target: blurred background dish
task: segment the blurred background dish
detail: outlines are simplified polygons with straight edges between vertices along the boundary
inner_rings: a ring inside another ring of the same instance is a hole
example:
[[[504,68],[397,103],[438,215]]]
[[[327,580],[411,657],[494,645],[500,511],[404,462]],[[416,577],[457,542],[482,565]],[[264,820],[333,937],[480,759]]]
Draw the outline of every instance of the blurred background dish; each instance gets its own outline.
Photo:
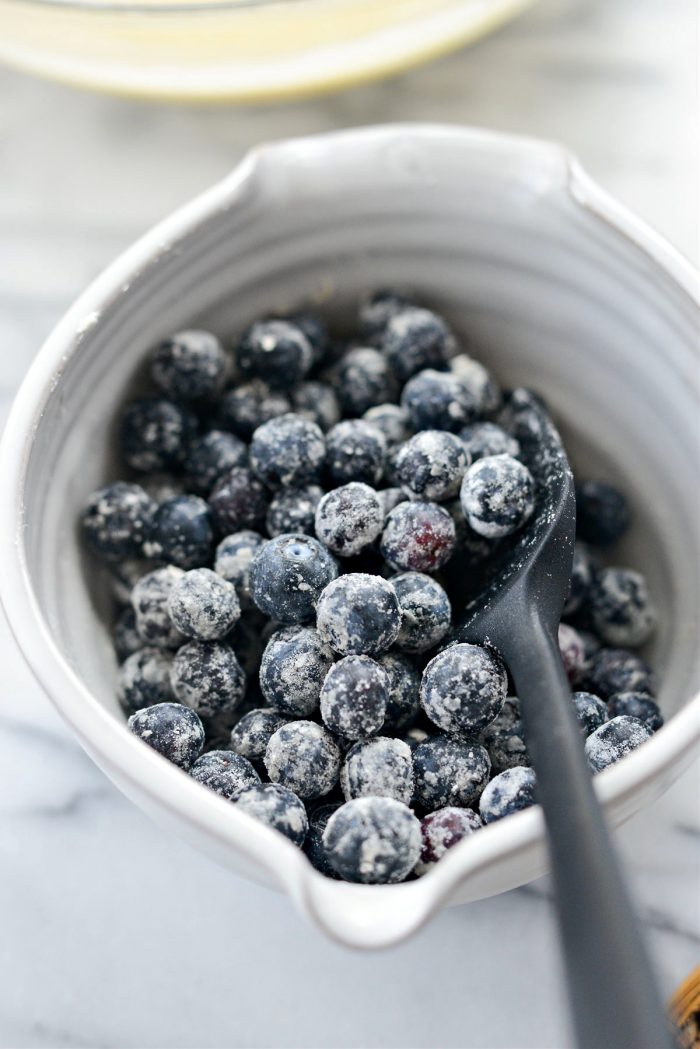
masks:
[[[242,99],[263,100],[319,92],[397,72],[484,36],[534,3],[534,0],[271,0],[0,0],[0,59],[34,73],[88,87],[120,93],[186,100]]]

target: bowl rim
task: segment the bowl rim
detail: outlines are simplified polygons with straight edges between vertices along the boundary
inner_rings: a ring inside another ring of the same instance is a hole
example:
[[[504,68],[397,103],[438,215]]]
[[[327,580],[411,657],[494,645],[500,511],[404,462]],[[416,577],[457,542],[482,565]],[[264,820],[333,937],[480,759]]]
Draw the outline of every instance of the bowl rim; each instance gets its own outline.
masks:
[[[409,140],[420,145],[436,137],[456,140],[474,150],[496,145],[509,150],[522,166],[556,173],[558,190],[567,193],[576,205],[610,226],[658,265],[699,306],[696,271],[667,242],[601,189],[561,145],[478,129],[430,124],[394,124],[288,139],[259,147],[246,155],[230,175],[159,223],[117,258],[76,300],[43,344],[16,394],[0,445],[0,598],[12,633],[33,675],[82,743],[109,775],[126,782],[157,806],[264,867],[310,916],[340,942],[370,948],[396,942],[415,930],[448,899],[459,883],[496,859],[543,842],[544,824],[538,807],[484,829],[454,849],[428,874],[417,881],[394,886],[360,886],[326,880],[290,842],[190,779],[132,735],[120,721],[103,708],[64,658],[52,636],[32,587],[23,537],[25,478],[31,450],[44,407],[60,380],[63,369],[85,334],[98,321],[100,310],[136,276],[220,209],[245,205],[248,184],[262,178],[266,164],[294,166],[340,139],[365,153],[392,140]],[[602,806],[634,795],[647,782],[688,758],[700,737],[700,692],[638,750],[594,779]],[[368,918],[373,912],[385,914],[394,907],[403,917],[392,931]]]

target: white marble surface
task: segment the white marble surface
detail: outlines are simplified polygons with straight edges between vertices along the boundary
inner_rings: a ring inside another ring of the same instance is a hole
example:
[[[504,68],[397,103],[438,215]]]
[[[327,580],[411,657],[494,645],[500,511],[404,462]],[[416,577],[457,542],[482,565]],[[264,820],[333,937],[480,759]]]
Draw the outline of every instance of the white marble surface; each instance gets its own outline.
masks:
[[[490,1047],[562,1047],[570,1043],[547,881],[443,915],[411,942],[390,952],[369,956],[347,953],[306,926],[283,898],[235,879],[157,828],[116,792],[83,754],[23,667],[4,622],[0,624],[0,916],[0,1046],[83,1047]],[[696,5],[689,0],[544,0],[537,9],[483,44],[390,82],[312,101],[265,109],[179,109],[81,94],[0,71],[0,411],[3,415],[34,353],[71,298],[121,249],[152,222],[229,170],[248,146],[264,138],[369,122],[410,119],[455,121],[529,132],[562,140],[574,148],[601,182],[660,229],[687,255],[697,257]],[[697,963],[700,949],[699,881],[700,867],[699,771],[697,763],[662,799],[630,822],[618,837],[666,993]]]

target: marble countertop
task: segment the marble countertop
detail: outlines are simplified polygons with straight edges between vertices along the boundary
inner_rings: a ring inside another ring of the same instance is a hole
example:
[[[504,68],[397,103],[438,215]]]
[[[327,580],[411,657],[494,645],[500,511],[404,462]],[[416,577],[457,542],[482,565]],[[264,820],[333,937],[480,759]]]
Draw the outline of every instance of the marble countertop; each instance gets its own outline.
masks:
[[[156,827],[118,793],[83,753],[24,668],[4,622],[0,623],[0,658],[3,668],[0,710],[0,1047],[85,1047],[435,1047],[541,1049],[570,1045],[548,881],[443,914],[405,946],[371,956],[345,952],[305,924],[285,898],[238,880]],[[545,0],[531,12],[482,44],[391,81],[323,98],[267,108],[179,108],[98,97],[0,70],[0,419],[38,347],[71,300],[115,254],[165,213],[226,173],[248,147],[262,139],[371,122],[433,119],[490,126],[558,139],[572,147],[595,177],[696,261],[698,233],[698,141],[695,108],[697,9],[689,0]],[[660,801],[631,820],[617,835],[665,993],[669,993],[699,960],[700,770],[697,762]]]

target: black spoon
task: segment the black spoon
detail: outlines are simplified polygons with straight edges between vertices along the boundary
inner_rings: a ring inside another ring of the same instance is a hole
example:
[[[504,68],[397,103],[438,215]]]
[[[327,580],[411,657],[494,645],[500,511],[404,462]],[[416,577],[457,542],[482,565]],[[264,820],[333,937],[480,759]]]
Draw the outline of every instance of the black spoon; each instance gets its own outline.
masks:
[[[557,630],[569,587],[575,535],[575,500],[572,474],[559,435],[537,397],[522,389],[513,392],[507,409],[509,427],[521,443],[522,458],[535,478],[537,493],[536,511],[515,543],[494,562],[484,587],[468,606],[456,639],[489,644],[499,651],[509,668],[521,703],[528,748],[537,777],[537,799],[544,809],[560,930],[577,1041],[581,1049],[667,1049],[673,1042],[650,963],[593,788],[557,639]]]

